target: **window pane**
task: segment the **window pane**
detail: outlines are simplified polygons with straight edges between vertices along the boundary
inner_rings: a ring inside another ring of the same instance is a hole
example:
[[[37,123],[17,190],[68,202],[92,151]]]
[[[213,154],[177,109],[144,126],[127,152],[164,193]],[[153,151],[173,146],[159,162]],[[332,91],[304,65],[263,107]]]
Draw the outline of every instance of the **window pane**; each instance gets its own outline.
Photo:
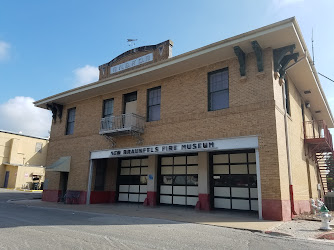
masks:
[[[160,120],[160,105],[155,105],[157,106],[153,106],[149,107],[149,121],[155,121]]]
[[[148,92],[148,104],[147,102],[148,108],[147,121],[155,121],[160,120],[160,112],[161,94],[161,88],[159,87],[160,88],[149,89]]]
[[[166,185],[172,185],[172,180],[173,180],[172,176],[163,176],[163,178],[162,183]]]
[[[111,116],[113,113],[113,99],[108,99],[110,100],[105,100],[104,103],[104,109],[103,113],[104,111],[103,115],[104,117],[109,116]]]
[[[198,185],[198,175],[189,175],[191,176],[187,176],[187,185]]]
[[[242,187],[248,187],[248,175],[231,175],[231,186]]]
[[[75,109],[71,109],[67,112],[69,112],[68,115],[68,122],[74,122],[75,118]]]
[[[211,109],[209,110],[216,110],[226,108],[229,106],[229,95],[228,90],[224,90],[222,91],[211,93],[211,99],[210,97],[211,105]]]
[[[215,73],[210,75],[210,80],[209,78],[210,84],[210,92],[220,91],[221,90],[228,89],[228,71],[223,71],[221,72]]]
[[[67,131],[66,134],[69,135],[73,134],[74,130],[74,122],[70,122],[72,123],[68,123],[67,127]]]
[[[186,183],[186,176],[175,176],[173,177],[174,181],[174,185],[185,185]]]
[[[149,91],[149,105],[152,106],[150,105],[155,105],[160,104],[161,94],[161,90],[160,88],[158,89],[154,89]]]

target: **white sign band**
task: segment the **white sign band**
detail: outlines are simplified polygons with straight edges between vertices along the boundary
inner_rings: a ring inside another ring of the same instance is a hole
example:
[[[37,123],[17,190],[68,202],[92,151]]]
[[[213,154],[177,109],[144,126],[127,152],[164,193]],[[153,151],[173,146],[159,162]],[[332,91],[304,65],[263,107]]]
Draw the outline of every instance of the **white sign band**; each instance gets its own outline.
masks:
[[[110,74],[112,74],[131,68],[148,62],[153,61],[153,53],[151,53],[146,55],[145,55],[141,57],[134,59],[118,65],[114,66],[110,68]]]

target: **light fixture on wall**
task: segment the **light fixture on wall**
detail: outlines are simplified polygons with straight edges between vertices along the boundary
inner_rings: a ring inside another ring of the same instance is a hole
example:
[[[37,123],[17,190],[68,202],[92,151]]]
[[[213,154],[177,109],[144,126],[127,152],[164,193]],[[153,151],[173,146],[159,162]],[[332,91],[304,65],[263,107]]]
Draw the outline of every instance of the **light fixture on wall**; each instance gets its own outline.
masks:
[[[306,108],[310,108],[311,106],[309,102],[305,102],[305,106]]]

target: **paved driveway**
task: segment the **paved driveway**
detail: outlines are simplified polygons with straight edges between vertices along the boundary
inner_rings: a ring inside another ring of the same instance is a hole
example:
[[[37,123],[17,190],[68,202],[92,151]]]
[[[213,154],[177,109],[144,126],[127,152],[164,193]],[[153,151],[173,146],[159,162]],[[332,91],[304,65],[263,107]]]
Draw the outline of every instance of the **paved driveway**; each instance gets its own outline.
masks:
[[[320,241],[308,241],[281,237],[272,237],[265,234],[214,226],[197,224],[176,222],[162,219],[142,218],[137,217],[76,211],[63,210],[55,208],[42,208],[16,204],[7,202],[8,199],[35,197],[39,194],[0,190],[0,249],[7,249],[124,249],[333,249],[333,244]]]

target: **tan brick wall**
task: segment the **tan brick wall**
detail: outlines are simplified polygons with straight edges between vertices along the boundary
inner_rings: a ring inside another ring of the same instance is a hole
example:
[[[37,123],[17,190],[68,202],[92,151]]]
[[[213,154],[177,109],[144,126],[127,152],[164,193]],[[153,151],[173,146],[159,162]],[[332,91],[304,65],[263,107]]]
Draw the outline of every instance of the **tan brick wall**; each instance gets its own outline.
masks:
[[[282,182],[281,178],[287,179],[283,163],[279,162],[277,145],[278,135],[276,131],[276,106],[274,97],[273,82],[272,50],[267,48],[264,52],[264,73],[258,73],[255,57],[253,53],[247,55],[247,63],[246,78],[240,78],[238,61],[236,57],[223,62],[219,62],[191,71],[161,80],[149,83],[142,86],[100,96],[67,105],[64,111],[63,121],[52,125],[48,159],[48,165],[62,156],[72,155],[71,170],[69,177],[69,189],[80,190],[86,190],[88,177],[90,151],[110,148],[108,141],[98,134],[100,121],[102,114],[102,103],[104,99],[114,98],[114,115],[122,114],[122,96],[133,91],[137,91],[137,113],[146,117],[146,100],[147,89],[161,85],[161,120],[153,122],[146,123],[145,131],[143,135],[144,145],[148,145],[212,139],[255,135],[259,135],[259,148],[263,199],[287,199],[288,197],[285,193],[281,195]],[[208,112],[208,90],[207,73],[221,68],[229,67],[229,93],[230,107],[226,109]],[[76,116],[74,134],[65,136],[67,108],[76,107]],[[117,147],[136,147],[136,139],[127,136],[117,138]],[[58,179],[54,179],[50,178],[49,187],[56,187]]]
[[[289,88],[290,106],[291,114],[287,117],[289,133],[290,157],[292,181],[295,201],[302,200],[307,200],[311,197],[316,198],[318,197],[317,186],[317,172],[315,164],[312,160],[307,165],[307,156],[305,156],[304,139],[304,133],[301,106],[304,102],[300,94],[292,81],[288,76]],[[278,79],[274,81],[274,89],[276,108],[277,140],[280,169],[280,173],[282,196],[283,199],[289,199],[289,186],[288,171],[287,156],[285,136],[284,113],[282,90],[282,86],[279,86]],[[307,121],[312,119],[311,109],[304,108],[305,116],[305,120]]]

